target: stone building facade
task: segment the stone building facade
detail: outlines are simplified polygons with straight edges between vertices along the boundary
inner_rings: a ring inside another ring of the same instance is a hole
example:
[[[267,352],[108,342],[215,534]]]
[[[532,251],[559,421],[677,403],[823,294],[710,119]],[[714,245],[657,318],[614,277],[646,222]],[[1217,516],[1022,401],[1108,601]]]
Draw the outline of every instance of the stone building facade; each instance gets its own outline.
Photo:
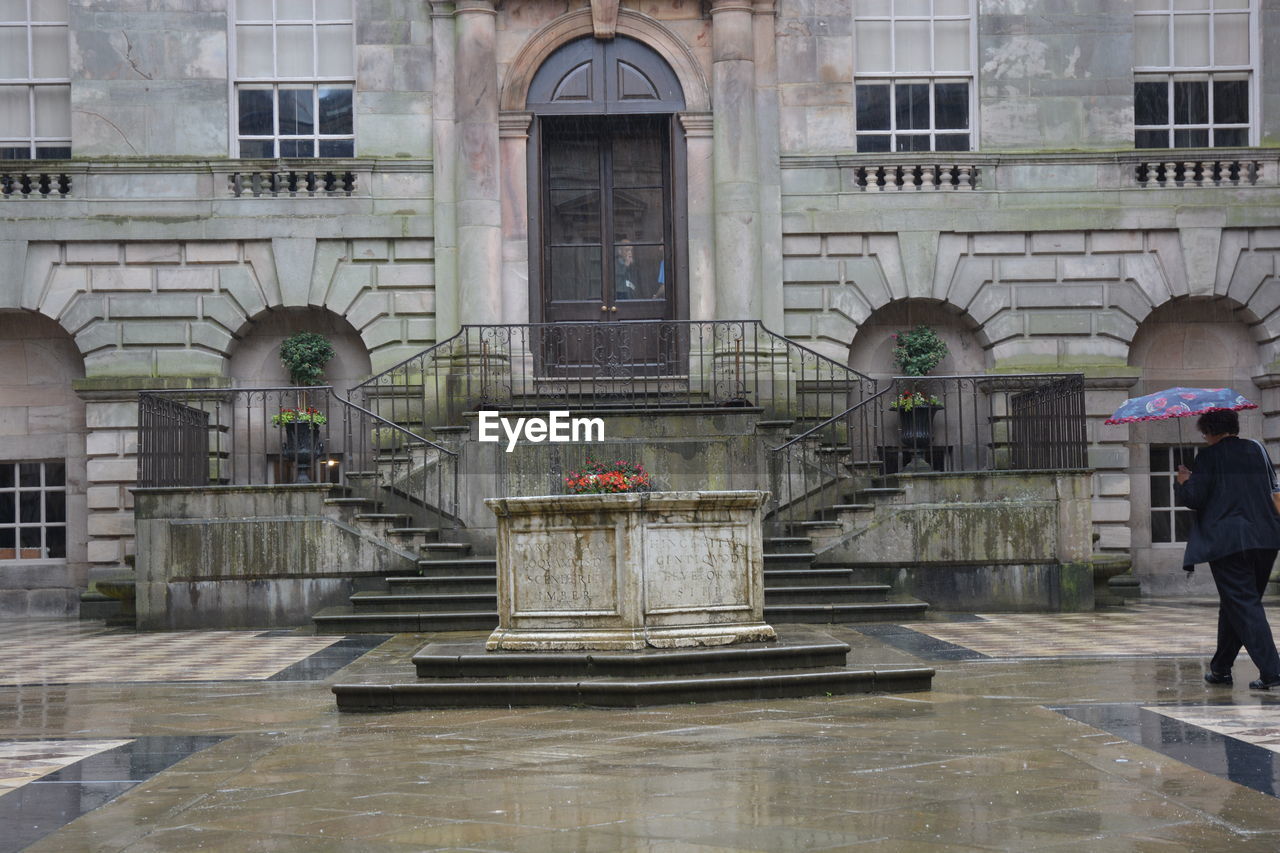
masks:
[[[338,386],[394,364],[470,324],[538,322],[560,318],[561,263],[587,263],[605,286],[616,284],[607,259],[632,242],[666,289],[648,302],[667,319],[752,319],[872,376],[890,375],[888,332],[912,323],[932,323],[952,345],[941,373],[1076,371],[1086,375],[1097,548],[1130,553],[1147,592],[1182,590],[1175,513],[1165,505],[1176,426],[1106,427],[1101,421],[1126,397],[1171,384],[1229,384],[1260,402],[1244,429],[1280,444],[1280,0],[643,0],[549,3],[537,0],[10,0],[0,5],[0,613],[75,613],[80,590],[124,566],[131,551],[137,391],[194,384],[283,382],[273,343],[299,328],[323,329],[340,351],[330,377]],[[586,181],[568,142],[591,141],[591,158],[629,138],[648,140],[662,173],[602,160],[596,189],[612,223],[585,257],[580,234],[559,235],[558,180]],[[626,225],[639,197],[654,197],[662,215]],[[610,290],[600,308],[635,309]]]

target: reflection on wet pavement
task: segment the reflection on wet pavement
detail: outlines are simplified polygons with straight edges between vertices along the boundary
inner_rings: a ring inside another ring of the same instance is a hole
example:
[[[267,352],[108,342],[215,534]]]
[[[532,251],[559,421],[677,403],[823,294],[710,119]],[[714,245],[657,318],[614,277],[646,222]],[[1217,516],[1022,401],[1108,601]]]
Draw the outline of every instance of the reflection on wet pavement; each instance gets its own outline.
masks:
[[[1171,653],[1156,622],[1121,613],[1088,614],[1101,638],[1136,632],[1133,642],[1163,656],[1094,658],[959,657],[931,663],[939,670],[931,692],[667,706],[637,710],[534,708],[338,714],[327,686],[336,679],[412,672],[409,655],[439,635],[396,635],[325,681],[115,682],[0,686],[0,741],[219,738],[124,791],[111,773],[87,773],[84,803],[104,803],[31,844],[29,851],[391,851],[728,851],[1193,850],[1272,851],[1280,848],[1280,801],[1265,790],[1264,748],[1204,728],[1231,716],[1252,725],[1265,719],[1273,697],[1244,689],[1205,688],[1203,657]],[[867,664],[904,664],[921,660],[883,635],[838,626],[830,631]],[[1052,616],[1042,616],[1022,642],[1041,649],[1070,648],[1075,619],[1064,619],[1061,643]],[[40,806],[0,813],[0,834],[42,823],[53,805]],[[0,797],[0,808],[16,795],[69,784],[55,774]],[[1194,634],[1211,612],[1164,613]],[[913,623],[915,633],[984,623]],[[1243,658],[1235,670],[1241,685],[1252,669]],[[1214,761],[1194,764],[1198,744]],[[972,649],[949,633],[940,642]],[[0,643],[14,639],[0,624]]]

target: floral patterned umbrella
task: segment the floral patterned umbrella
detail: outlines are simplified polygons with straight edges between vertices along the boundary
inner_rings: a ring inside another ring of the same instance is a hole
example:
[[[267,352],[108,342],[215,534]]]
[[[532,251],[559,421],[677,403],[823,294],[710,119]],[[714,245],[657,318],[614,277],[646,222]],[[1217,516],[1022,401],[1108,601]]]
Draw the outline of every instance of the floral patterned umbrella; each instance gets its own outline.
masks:
[[[1199,388],[1175,387],[1151,394],[1126,400],[1105,423],[1110,424],[1120,424],[1196,416],[1210,411],[1254,409],[1259,406],[1231,388]]]

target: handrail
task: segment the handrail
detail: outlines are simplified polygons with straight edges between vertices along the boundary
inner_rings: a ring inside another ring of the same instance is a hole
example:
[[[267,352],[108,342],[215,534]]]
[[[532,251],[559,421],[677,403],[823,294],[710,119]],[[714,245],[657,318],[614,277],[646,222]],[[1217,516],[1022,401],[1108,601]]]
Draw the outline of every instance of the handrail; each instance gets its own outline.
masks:
[[[411,363],[424,357],[433,351],[439,349],[463,336],[468,326],[462,326],[457,333],[443,341],[439,341],[423,350],[375,374],[345,391],[349,395],[353,395],[356,391],[376,382],[384,376],[409,365]]]
[[[850,407],[843,412],[832,417],[825,421],[798,435],[781,445],[771,448],[771,452],[781,452],[798,443],[808,439],[811,435],[829,427],[839,421],[848,417],[856,410],[874,401],[891,390],[894,386],[887,386],[871,396]]]
[[[422,442],[447,455],[457,457],[458,453],[393,422],[345,398],[335,392],[332,397],[339,402],[348,406],[371,418],[405,434],[418,441]]]

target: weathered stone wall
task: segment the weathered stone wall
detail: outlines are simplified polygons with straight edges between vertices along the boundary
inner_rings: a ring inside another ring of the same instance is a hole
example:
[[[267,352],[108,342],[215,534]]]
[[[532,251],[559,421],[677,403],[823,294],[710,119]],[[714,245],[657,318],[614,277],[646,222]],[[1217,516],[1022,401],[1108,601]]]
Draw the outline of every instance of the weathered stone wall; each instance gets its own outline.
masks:
[[[323,607],[347,604],[356,576],[376,577],[415,568],[414,555],[396,550],[340,521],[322,505],[331,492],[328,485],[136,490],[137,558],[136,606],[140,628],[157,629],[276,627],[306,624],[312,614]]]

